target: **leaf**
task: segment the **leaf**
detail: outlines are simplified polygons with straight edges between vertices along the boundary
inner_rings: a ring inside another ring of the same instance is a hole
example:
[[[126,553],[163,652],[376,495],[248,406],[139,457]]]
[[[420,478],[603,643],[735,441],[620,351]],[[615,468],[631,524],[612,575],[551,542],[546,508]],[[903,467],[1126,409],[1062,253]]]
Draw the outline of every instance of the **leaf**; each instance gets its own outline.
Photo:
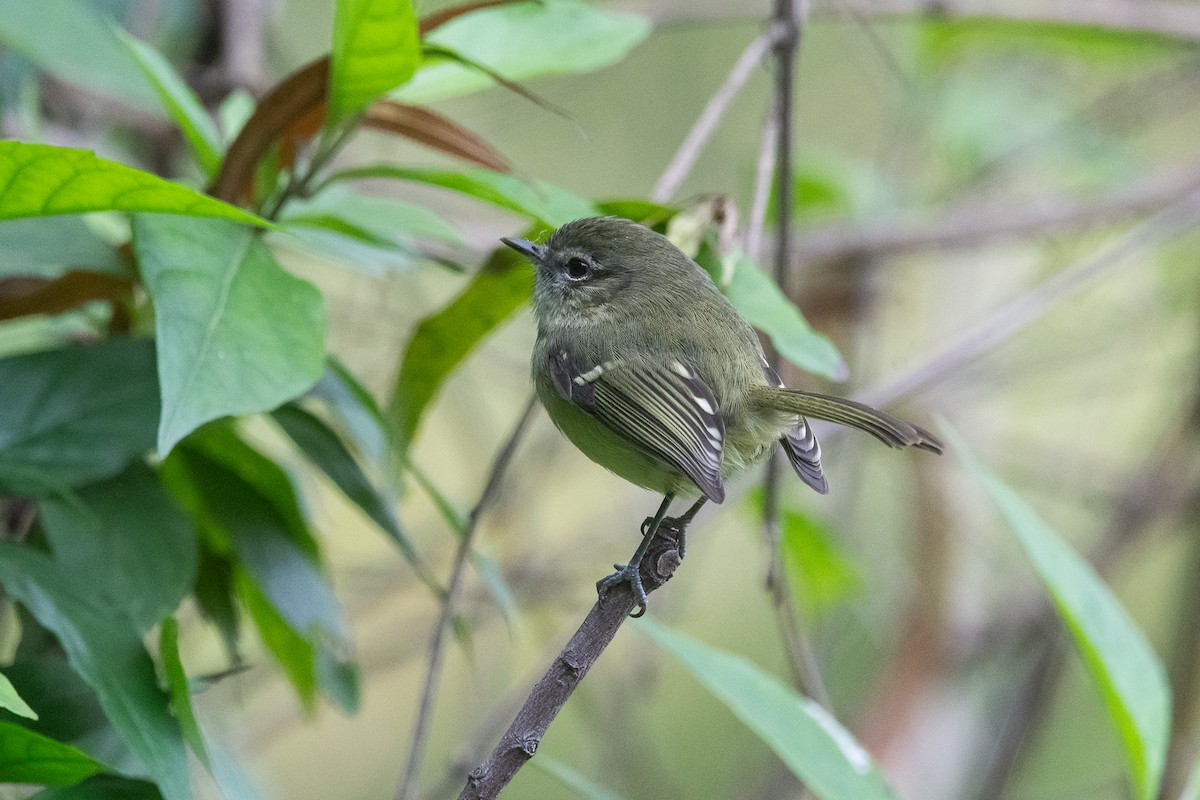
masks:
[[[111,97],[143,112],[161,113],[153,89],[130,59],[97,5],[83,0],[0,0],[0,44],[24,55],[43,70],[84,89]]]
[[[406,81],[414,74],[420,61],[420,46],[416,13],[410,0],[338,0],[335,15],[329,89],[329,123],[338,123],[346,117],[362,110],[373,100]]]
[[[58,786],[71,786],[95,774],[103,771],[107,768],[73,746],[55,740],[12,722],[0,721],[0,783],[19,783]]]
[[[145,464],[135,463],[117,476],[87,486],[70,498],[48,498],[38,503],[42,522],[57,563],[88,587],[88,596],[104,604],[110,613],[127,616],[136,631],[142,633],[172,614],[194,585],[197,568],[197,537],[195,526],[163,488],[156,475]]]
[[[71,268],[83,269],[121,275],[127,272],[114,247],[95,234],[80,217],[40,217],[0,221],[0,275],[33,275],[52,278]]]
[[[834,537],[826,525],[804,513],[793,510],[785,510],[782,515],[782,538],[781,545],[785,563],[792,578],[796,599],[814,611],[819,612],[845,598],[859,588],[861,579],[853,564],[837,549]]]
[[[391,197],[366,194],[337,185],[326,188],[311,198],[290,202],[283,222],[295,224],[298,217],[325,216],[337,220],[336,225],[351,225],[361,230],[361,236],[391,246],[410,243],[410,239],[425,239],[452,244],[463,244],[463,237],[457,228],[443,217],[425,206]]]
[[[538,758],[532,759],[529,763],[557,780],[564,786],[572,791],[573,795],[581,797],[585,800],[621,800],[620,796],[600,786],[564,763],[540,754]]]
[[[966,467],[982,484],[1007,521],[1044,584],[1081,655],[1086,670],[1101,693],[1109,714],[1119,732],[1131,772],[1135,798],[1150,800],[1157,795],[1165,761],[1170,729],[1170,690],[1160,661],[1121,605],[1087,562],[1069,548],[1029,505],[982,464],[955,430],[943,423],[942,430]]]
[[[317,683],[315,665],[315,649],[311,642],[292,628],[245,570],[237,569],[234,574],[234,585],[238,596],[244,605],[264,644],[280,665],[296,692],[305,711],[311,714],[315,709]]]
[[[513,81],[541,75],[587,72],[616,63],[649,34],[650,24],[644,17],[609,11],[579,2],[509,3],[479,10],[455,18],[429,32],[424,40],[425,44],[456,51]],[[473,92],[494,85],[490,78],[476,70],[451,62],[443,61],[423,66],[393,97],[403,102],[414,103]]]
[[[265,244],[249,231],[227,222],[138,216],[134,221],[134,246],[147,288],[155,302],[158,362],[163,408],[158,437],[158,451],[165,455],[183,437],[203,423],[224,416],[269,410],[304,392],[319,378],[324,366],[324,310],[320,294],[311,284],[290,275],[280,267]]]
[[[389,465],[387,425],[384,415],[373,397],[341,362],[330,356],[327,371],[310,392],[310,396],[322,401],[337,418],[345,432],[360,454],[377,467]]]
[[[532,272],[520,255],[506,248],[495,250],[459,295],[440,311],[422,320],[416,328],[404,352],[387,414],[404,443],[412,442],[425,411],[446,379],[481,341],[527,302],[532,290],[533,279]]]
[[[795,692],[742,657],[721,651],[644,618],[636,626],[686,667],[700,684],[725,705],[775,752],[789,769],[823,800],[896,800],[895,795],[865,749],[821,706]]]
[[[113,475],[153,446],[154,429],[159,413],[158,389],[153,366],[154,352],[152,343],[144,340],[110,339],[99,343],[0,359],[0,386],[4,387],[5,402],[0,403],[0,473],[28,471],[43,473],[66,485],[79,485]],[[23,491],[9,484],[10,490]]]
[[[294,404],[288,404],[273,412],[273,418],[304,454],[333,481],[336,486],[378,526],[389,536],[422,580],[437,592],[438,586],[393,512],[393,500],[377,488],[339,438],[323,421]]]
[[[153,783],[112,775],[97,775],[73,787],[48,789],[31,796],[28,800],[162,800],[163,796]]]
[[[270,225],[266,221],[249,212],[149,173],[98,157],[92,151],[12,141],[0,141],[0,219],[10,219],[104,211],[112,211],[177,214],[194,217],[216,217],[252,225]]]
[[[215,125],[200,100],[169,63],[157,50],[119,28],[114,28],[114,32],[125,47],[152,86],[162,107],[181,130],[206,177],[212,177],[221,164],[221,140]]]
[[[158,688],[154,668],[138,634],[125,617],[112,614],[108,608],[93,603],[82,593],[88,588],[69,571],[38,552],[9,543],[0,543],[0,582],[8,594],[26,607],[42,626],[53,632],[67,653],[71,666],[95,691],[108,719],[160,788],[166,800],[192,800],[184,743],[176,720],[169,713],[166,695]]]
[[[71,270],[55,278],[25,276],[0,279],[0,321],[38,314],[52,315],[71,310],[90,302],[103,301],[114,305],[122,304],[131,299],[133,284],[129,279],[106,272]]]
[[[844,361],[830,340],[812,329],[796,307],[782,292],[772,279],[747,258],[736,255],[732,258],[732,276],[721,288],[735,309],[752,325],[765,333],[783,358],[808,371],[836,381],[846,380],[848,371]]]
[[[511,168],[507,160],[493,147],[480,137],[444,116],[426,108],[389,101],[380,101],[372,105],[364,116],[361,124],[365,127],[397,134],[455,157],[498,172],[509,172]]]
[[[202,763],[208,765],[209,761],[206,744],[192,706],[189,685],[179,651],[178,640],[179,625],[174,617],[169,617],[163,623],[159,637],[159,656],[171,701],[171,708],[180,725],[181,731],[185,740]]]
[[[16,689],[5,675],[0,672],[0,708],[5,709],[19,716],[34,720],[38,720],[38,714],[21,698]]]
[[[429,184],[468,195],[514,212],[555,228],[574,220],[598,215],[597,209],[588,201],[563,189],[544,182],[526,182],[512,176],[481,169],[457,171],[415,167],[404,167],[382,164],[345,170],[330,177],[329,182],[370,178],[385,178]]]

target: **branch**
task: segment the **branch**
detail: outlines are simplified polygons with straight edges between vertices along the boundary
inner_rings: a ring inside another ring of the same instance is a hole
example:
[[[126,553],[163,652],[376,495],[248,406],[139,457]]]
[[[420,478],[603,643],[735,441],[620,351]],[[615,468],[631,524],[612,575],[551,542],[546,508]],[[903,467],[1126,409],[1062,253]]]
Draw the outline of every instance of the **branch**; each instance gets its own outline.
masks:
[[[514,720],[484,764],[470,774],[458,800],[490,800],[497,797],[518,771],[534,754],[548,727],[637,604],[628,582],[615,586],[594,605],[576,632],[531,691]],[[679,543],[684,528],[675,518],[665,518],[642,563],[641,578],[648,595],[667,581],[681,562]]]
[[[460,532],[460,538],[442,607],[431,637],[427,673],[404,774],[396,796],[397,800],[407,800],[412,794],[427,739],[433,704],[440,678],[446,638],[461,589],[463,575],[480,517],[493,501],[504,474],[532,416],[537,397],[531,396],[513,430],[494,461],[480,498],[470,513],[465,528]]]
[[[651,199],[658,203],[665,203],[674,195],[693,168],[698,157],[738,92],[765,55],[777,41],[780,35],[777,28],[773,27],[758,36],[748,45],[732,68],[725,81],[708,102],[656,184],[651,194]]]

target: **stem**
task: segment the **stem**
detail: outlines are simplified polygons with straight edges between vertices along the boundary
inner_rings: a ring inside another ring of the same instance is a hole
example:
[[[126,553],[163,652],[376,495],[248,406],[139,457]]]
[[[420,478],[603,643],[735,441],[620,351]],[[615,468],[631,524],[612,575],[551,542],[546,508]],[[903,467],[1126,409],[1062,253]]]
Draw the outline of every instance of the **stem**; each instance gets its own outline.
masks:
[[[536,402],[536,397],[530,397],[515,427],[494,461],[481,496],[469,515],[467,524],[460,537],[445,596],[431,639],[426,678],[402,782],[396,794],[397,800],[408,800],[412,795],[428,736],[433,704],[441,674],[446,638],[461,589],[463,574],[472,546],[479,519],[495,498],[499,485],[532,417]]]

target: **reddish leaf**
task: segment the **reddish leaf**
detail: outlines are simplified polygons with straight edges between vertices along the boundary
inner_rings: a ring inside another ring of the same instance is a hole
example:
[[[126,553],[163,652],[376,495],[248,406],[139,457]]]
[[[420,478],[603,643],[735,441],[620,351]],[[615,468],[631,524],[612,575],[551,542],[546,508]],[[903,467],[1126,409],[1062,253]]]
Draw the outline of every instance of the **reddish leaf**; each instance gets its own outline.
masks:
[[[389,101],[379,101],[372,105],[363,119],[364,126],[397,134],[421,143],[440,151],[494,171],[508,172],[512,169],[506,159],[494,148],[481,138],[445,117],[426,108]]]
[[[323,109],[327,93],[330,63],[328,56],[322,56],[295,71],[278,83],[261,99],[253,113],[232,144],[217,175],[209,188],[209,193],[215,197],[231,202],[250,198],[256,165],[278,139],[293,126],[309,117],[318,108]]]
[[[440,10],[421,19],[419,25],[419,33],[423,36],[440,26],[458,17],[471,12],[497,6],[509,4],[515,2],[523,2],[527,0],[481,0],[477,2],[473,2]]]
[[[71,270],[54,279],[32,276],[19,276],[0,279],[0,321],[37,314],[55,314],[70,310],[92,301],[109,301],[116,307],[131,293],[132,284],[128,279],[110,273],[81,270]]]

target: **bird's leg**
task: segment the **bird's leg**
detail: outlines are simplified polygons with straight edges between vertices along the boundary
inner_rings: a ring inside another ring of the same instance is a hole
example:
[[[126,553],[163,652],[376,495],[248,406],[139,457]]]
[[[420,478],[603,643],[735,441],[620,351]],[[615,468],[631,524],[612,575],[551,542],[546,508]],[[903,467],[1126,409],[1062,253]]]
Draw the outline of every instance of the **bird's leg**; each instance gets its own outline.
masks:
[[[628,565],[613,564],[618,571],[597,582],[596,588],[602,600],[612,587],[624,582],[629,583],[634,595],[637,608],[630,616],[639,617],[643,615],[647,607],[647,596],[643,586],[640,574],[640,564],[656,534],[674,497],[674,493],[667,493],[655,516],[642,525],[643,538]]]
[[[672,527],[678,532],[678,553],[681,561],[685,554],[686,532],[688,527],[695,516],[701,508],[707,501],[707,497],[701,496],[684,514],[672,520]]]

